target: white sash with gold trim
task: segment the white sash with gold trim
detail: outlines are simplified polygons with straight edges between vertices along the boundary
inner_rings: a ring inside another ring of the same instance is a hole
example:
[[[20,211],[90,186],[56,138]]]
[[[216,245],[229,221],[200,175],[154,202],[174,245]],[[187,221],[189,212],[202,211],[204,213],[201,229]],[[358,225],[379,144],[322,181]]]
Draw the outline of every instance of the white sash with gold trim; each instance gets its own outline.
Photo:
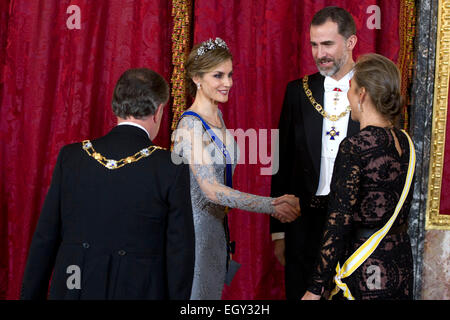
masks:
[[[354,300],[354,299],[347,285],[341,280],[351,275],[359,266],[365,262],[368,257],[372,254],[389,231],[402,207],[405,200],[409,192],[413,178],[415,166],[415,151],[412,140],[406,132],[403,129],[402,131],[406,136],[408,140],[410,149],[410,156],[408,170],[405,185],[393,215],[385,225],[381,229],[376,232],[357,249],[345,262],[341,268],[338,262],[336,269],[336,274],[334,278],[336,285],[335,289],[331,293],[329,299],[331,300],[333,296],[339,292],[339,290],[343,290],[344,297],[350,300]]]

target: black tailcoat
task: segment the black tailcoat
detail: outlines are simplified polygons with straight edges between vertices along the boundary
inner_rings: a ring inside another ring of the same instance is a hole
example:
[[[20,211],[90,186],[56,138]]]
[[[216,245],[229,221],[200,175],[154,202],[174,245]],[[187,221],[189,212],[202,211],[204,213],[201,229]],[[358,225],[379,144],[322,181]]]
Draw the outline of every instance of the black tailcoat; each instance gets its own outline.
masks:
[[[22,299],[46,299],[49,282],[52,276],[49,298],[54,299],[188,299],[191,293],[194,265],[194,232],[190,192],[189,168],[186,164],[175,165],[169,151],[157,150],[147,157],[118,169],[110,170],[100,164],[83,150],[80,142],[62,147],[59,154],[48,193],[30,247],[21,294]],[[114,128],[106,135],[92,142],[95,150],[109,159],[123,159],[153,144],[144,130],[130,125],[122,125]],[[74,287],[76,272],[74,268],[79,268],[81,276],[80,287]]]

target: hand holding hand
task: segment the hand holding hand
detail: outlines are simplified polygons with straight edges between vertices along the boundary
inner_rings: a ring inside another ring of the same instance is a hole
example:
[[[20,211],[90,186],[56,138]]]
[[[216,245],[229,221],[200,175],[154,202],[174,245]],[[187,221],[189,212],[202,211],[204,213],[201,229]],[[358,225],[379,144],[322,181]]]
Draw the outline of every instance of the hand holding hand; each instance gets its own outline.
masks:
[[[299,198],[293,195],[286,194],[274,200],[275,204],[279,203],[284,202],[288,203],[298,211],[298,216],[300,216],[300,209]]]
[[[285,195],[278,198],[274,199],[272,203],[275,207],[276,212],[272,215],[283,223],[288,222],[292,222],[300,216],[300,211],[299,198],[292,195]]]

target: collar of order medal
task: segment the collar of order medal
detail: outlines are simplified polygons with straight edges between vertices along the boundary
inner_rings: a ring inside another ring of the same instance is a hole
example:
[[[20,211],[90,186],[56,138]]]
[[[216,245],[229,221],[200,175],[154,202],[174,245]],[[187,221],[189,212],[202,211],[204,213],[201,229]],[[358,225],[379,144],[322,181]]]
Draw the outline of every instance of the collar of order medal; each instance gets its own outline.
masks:
[[[149,156],[156,150],[165,150],[167,149],[157,146],[150,146],[141,150],[134,154],[119,160],[109,159],[106,158],[95,150],[90,140],[84,140],[82,143],[82,147],[88,155],[96,160],[102,165],[108,169],[112,170],[120,168],[128,164],[139,161],[141,159]]]
[[[309,89],[308,82],[308,75],[303,76],[303,88],[306,95],[317,112],[325,118],[333,122],[333,123],[337,121],[348,114],[352,107],[348,106],[347,106],[346,110],[338,115],[330,114],[324,110],[323,106],[318,103],[313,96],[311,90]],[[330,140],[335,140],[334,136],[339,136],[339,131],[336,131],[336,130],[335,126],[332,126],[330,131],[327,131],[326,135],[330,135]]]

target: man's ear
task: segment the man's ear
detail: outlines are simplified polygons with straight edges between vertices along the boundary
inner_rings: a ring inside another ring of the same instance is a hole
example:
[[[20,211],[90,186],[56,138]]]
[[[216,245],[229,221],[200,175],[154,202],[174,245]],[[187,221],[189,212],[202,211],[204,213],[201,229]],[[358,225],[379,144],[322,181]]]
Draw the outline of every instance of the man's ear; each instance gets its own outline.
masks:
[[[154,115],[154,120],[153,120],[155,123],[161,119],[163,114],[164,106],[164,104],[160,104],[157,108]]]
[[[357,36],[355,35],[351,35],[346,41],[347,46],[348,50],[353,50],[357,42]]]

